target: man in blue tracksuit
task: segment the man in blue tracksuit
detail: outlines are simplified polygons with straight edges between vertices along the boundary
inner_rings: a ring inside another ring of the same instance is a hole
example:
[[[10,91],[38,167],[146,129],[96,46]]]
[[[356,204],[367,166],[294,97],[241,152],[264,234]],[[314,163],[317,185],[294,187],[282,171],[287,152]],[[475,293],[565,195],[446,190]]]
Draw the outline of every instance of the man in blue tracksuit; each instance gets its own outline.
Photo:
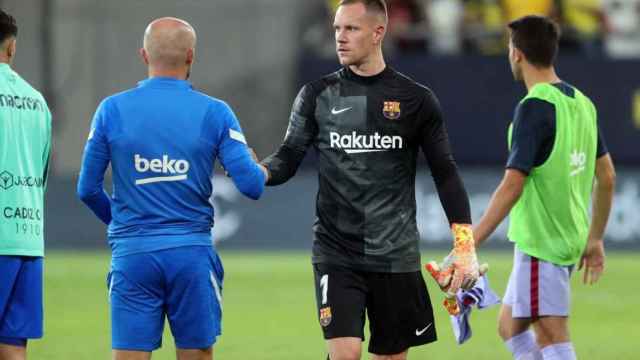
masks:
[[[112,249],[112,261],[108,284],[111,307],[113,357],[118,360],[149,359],[152,351],[160,347],[165,314],[169,321],[176,343],[178,359],[211,359],[216,338],[221,334],[221,311],[223,267],[212,244],[213,209],[210,200],[215,159],[219,159],[240,192],[253,199],[258,199],[264,190],[265,174],[252,158],[238,121],[227,104],[194,90],[188,81],[196,40],[195,31],[187,22],[173,18],[162,18],[152,22],[146,30],[141,55],[148,67],[150,77],[135,88],[106,98],[99,106],[95,114],[84,153],[78,188],[79,197],[108,227],[109,243]],[[103,189],[104,173],[110,162],[113,174],[113,191],[110,197]]]

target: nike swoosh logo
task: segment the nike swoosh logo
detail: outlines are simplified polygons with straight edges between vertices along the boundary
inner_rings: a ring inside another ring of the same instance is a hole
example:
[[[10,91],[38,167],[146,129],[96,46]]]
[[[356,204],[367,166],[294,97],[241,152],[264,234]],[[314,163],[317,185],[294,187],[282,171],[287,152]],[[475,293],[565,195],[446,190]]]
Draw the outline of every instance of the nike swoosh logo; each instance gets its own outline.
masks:
[[[421,330],[417,329],[416,330],[415,332],[416,336],[420,336],[425,332],[431,327],[433,323],[428,324],[426,327]]]
[[[335,115],[345,112],[353,108],[351,107],[350,107],[338,110],[337,111],[335,107],[331,110],[331,112],[334,116]]]

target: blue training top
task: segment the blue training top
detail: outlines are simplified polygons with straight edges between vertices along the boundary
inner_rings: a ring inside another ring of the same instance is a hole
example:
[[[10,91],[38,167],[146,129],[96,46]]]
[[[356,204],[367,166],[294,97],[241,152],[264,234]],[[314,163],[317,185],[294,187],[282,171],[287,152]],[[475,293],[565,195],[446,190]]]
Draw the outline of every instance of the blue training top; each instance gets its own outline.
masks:
[[[258,199],[264,190],[265,175],[251,157],[237,118],[226,103],[194,90],[189,81],[155,77],[140,82],[138,87],[106,98],[99,106],[94,117],[83,157],[77,191],[80,198],[108,227],[109,242],[114,257],[189,245],[210,245],[214,211],[210,201],[215,160],[219,159],[240,192],[253,199]],[[113,176],[113,192],[110,198],[103,188],[104,172],[111,161]]]

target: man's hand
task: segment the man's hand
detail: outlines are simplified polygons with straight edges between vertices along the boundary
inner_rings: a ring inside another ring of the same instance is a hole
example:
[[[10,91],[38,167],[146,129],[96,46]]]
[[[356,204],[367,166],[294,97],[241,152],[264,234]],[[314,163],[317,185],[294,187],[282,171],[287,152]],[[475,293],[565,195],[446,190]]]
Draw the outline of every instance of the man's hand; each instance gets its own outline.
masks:
[[[433,262],[428,263],[426,267],[443,291],[444,291],[450,296],[454,296],[459,289],[467,290],[473,287],[479,276],[479,269],[471,225],[466,224],[462,225],[453,223],[452,228],[454,239],[454,248],[451,252],[443,261],[440,265]]]
[[[605,257],[604,244],[603,239],[589,239],[589,240],[581,258],[578,270],[581,270],[584,266],[583,283],[586,284],[595,284],[599,279],[604,270]]]
[[[261,169],[263,172],[265,176],[265,184],[269,181],[270,177],[270,173],[266,166],[265,166],[260,163],[258,163],[258,165]]]
[[[248,151],[252,159],[257,163],[259,163],[259,160],[253,148],[249,147],[248,146]]]
[[[450,315],[459,315],[460,309],[455,296],[448,293],[449,285],[452,276],[451,271],[452,267],[450,266],[446,267],[438,264],[432,261],[425,265],[426,269],[436,281],[441,288],[446,294],[443,305]],[[479,275],[482,276],[488,271],[489,265],[485,263],[479,266]],[[448,256],[445,261],[449,258]],[[442,268],[446,270],[441,270]]]
[[[253,148],[249,147],[248,148],[249,153],[252,158],[257,164],[265,175],[265,183],[267,183],[270,177],[270,174],[267,168],[262,164],[260,162]]]
[[[443,292],[448,292],[449,288],[450,288],[453,270],[451,255],[446,256],[441,264],[439,264],[435,261],[431,261],[425,265],[425,269],[429,272],[439,286]]]
[[[454,296],[460,288],[467,290],[473,287],[479,276],[479,267],[475,250],[475,245],[471,225],[467,224],[452,224],[452,231],[454,238],[454,247],[452,251],[448,256],[449,260],[445,259],[445,265],[450,262],[452,268],[451,281],[447,293]]]

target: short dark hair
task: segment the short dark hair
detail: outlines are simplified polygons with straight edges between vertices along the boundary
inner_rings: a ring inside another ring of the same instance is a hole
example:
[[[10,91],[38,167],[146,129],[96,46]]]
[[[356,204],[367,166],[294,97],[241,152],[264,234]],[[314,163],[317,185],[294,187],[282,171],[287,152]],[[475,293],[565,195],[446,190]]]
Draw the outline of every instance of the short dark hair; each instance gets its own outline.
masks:
[[[8,38],[17,36],[18,30],[15,18],[2,10],[0,10],[0,44],[4,42]]]
[[[354,4],[360,3],[364,5],[367,11],[371,11],[376,12],[384,16],[385,19],[387,19],[387,5],[385,0],[341,0],[338,5],[339,6]]]
[[[530,15],[519,18],[513,21],[508,24],[511,34],[511,40],[514,46],[524,53],[527,60],[533,65],[539,67],[549,67],[553,65],[558,52],[558,44],[560,36],[560,30],[558,24],[546,17],[540,16]]]

